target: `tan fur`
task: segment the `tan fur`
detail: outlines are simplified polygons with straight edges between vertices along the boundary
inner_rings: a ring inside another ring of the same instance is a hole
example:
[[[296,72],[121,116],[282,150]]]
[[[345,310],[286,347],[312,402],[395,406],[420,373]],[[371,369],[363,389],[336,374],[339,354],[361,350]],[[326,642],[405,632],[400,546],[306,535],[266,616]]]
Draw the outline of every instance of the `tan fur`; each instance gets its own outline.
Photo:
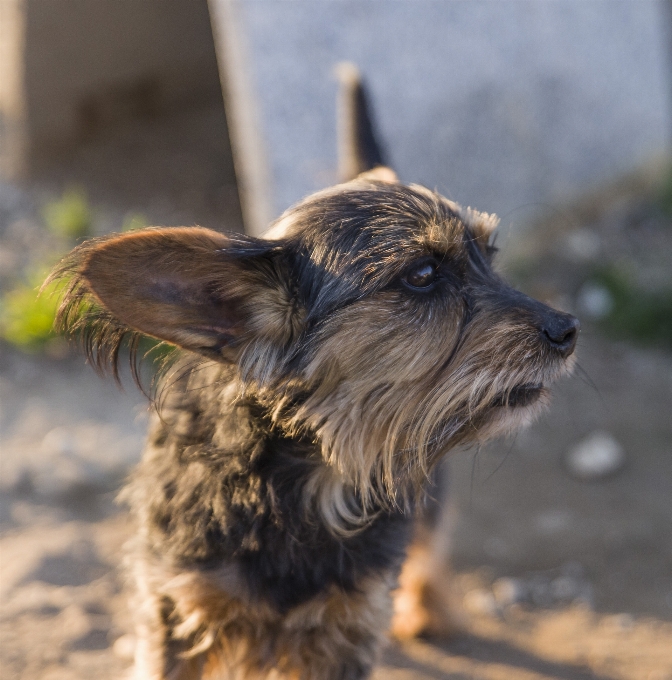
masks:
[[[432,550],[428,536],[423,536],[420,528],[412,545],[408,548],[407,555],[399,579],[399,587],[394,593],[394,612],[390,629],[390,634],[399,640],[411,639],[425,635],[447,637],[453,634],[457,627],[453,614],[454,608],[451,602],[450,572],[446,564],[444,556],[435,554]]]
[[[229,339],[224,348],[216,347],[229,359],[235,356],[235,346],[244,346],[253,338],[257,347],[272,346],[277,350],[285,346],[299,331],[302,316],[283,278],[270,268],[249,270],[223,256],[230,241],[227,237],[211,230],[195,227],[191,228],[149,229],[113,237],[88,253],[80,267],[79,274],[89,285],[93,295],[102,306],[123,323],[144,333],[187,349],[201,350],[216,346],[213,337],[223,336]],[[204,288],[211,291],[209,298],[202,295]]]
[[[381,165],[358,175],[358,179],[381,181],[383,182],[394,183],[399,181],[396,173],[391,168]]]
[[[291,432],[307,426],[318,433],[325,459],[332,465],[342,482],[319,487],[332,506],[321,503],[325,518],[336,532],[353,523],[347,498],[338,493],[349,486],[357,489],[364,500],[404,505],[395,479],[401,468],[420,489],[442,452],[436,445],[438,440],[453,446],[461,441],[476,442],[507,433],[530,422],[547,401],[546,395],[530,407],[511,409],[492,409],[491,402],[520,383],[551,383],[572,369],[573,361],[549,364],[538,352],[536,337],[526,321],[501,315],[472,323],[457,346],[463,312],[459,299],[438,323],[419,323],[414,310],[405,311],[396,293],[382,292],[333,315],[333,332],[325,331],[325,337],[307,370],[308,384],[315,387],[309,398],[284,426]],[[435,356],[452,357],[450,367],[434,360]],[[369,520],[366,516],[360,516],[361,523]],[[388,495],[381,498],[380,489]]]
[[[413,451],[406,448],[403,430],[416,415],[435,379],[435,365],[426,366],[426,347],[431,347],[433,352],[449,354],[455,342],[460,318],[455,310],[453,325],[428,326],[419,343],[418,334],[410,319],[403,319],[396,294],[386,293],[352,305],[333,319],[334,333],[324,341],[308,370],[308,379],[318,387],[295,417],[296,421],[304,422],[318,431],[325,457],[339,472],[347,483],[355,485],[365,498],[374,493],[371,487],[372,474],[383,482],[391,492],[394,487],[394,472],[400,453],[408,458],[408,466],[420,465],[419,474],[427,473],[426,459],[417,460]],[[366,339],[362,341],[361,334],[364,327],[368,329]]]
[[[492,235],[499,224],[500,220],[497,215],[480,212],[469,207],[465,208],[452,201],[446,201],[460,218],[463,223],[468,227],[482,246],[487,246]]]
[[[143,613],[138,631],[139,642],[136,658],[136,678],[146,680],[197,680],[337,680],[334,674],[344,658],[350,657],[366,668],[374,665],[392,613],[390,590],[395,586],[395,576],[391,573],[364,581],[355,593],[347,594],[336,588],[283,615],[264,603],[252,600],[234,569],[222,567],[212,571],[188,571],[177,573],[146,556],[134,563]],[[168,621],[170,640],[159,639]],[[166,659],[165,649],[173,655]],[[170,610],[166,616],[166,602]]]

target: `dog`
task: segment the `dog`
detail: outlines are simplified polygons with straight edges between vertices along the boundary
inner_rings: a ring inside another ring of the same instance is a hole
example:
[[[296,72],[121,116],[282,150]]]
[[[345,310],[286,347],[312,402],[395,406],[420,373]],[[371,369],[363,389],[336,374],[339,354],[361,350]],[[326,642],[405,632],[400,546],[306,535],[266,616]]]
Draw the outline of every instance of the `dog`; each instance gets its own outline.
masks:
[[[547,402],[549,385],[571,370],[579,322],[509,287],[492,269],[494,216],[465,208],[421,186],[402,184],[382,161],[359,78],[351,71],[342,75],[344,174],[356,177],[308,197],[286,211],[263,238],[193,228],[151,228],[89,241],[72,251],[51,277],[67,281],[58,323],[81,338],[90,361],[99,369],[117,371],[119,352],[126,342],[136,356],[141,338],[148,335],[180,350],[162,379],[143,457],[123,493],[139,526],[129,558],[136,589],[137,646],[134,677],[155,680],[362,680],[374,667],[392,617],[392,598],[429,476],[449,450],[510,432],[531,420]],[[425,623],[411,623],[405,634],[414,635]]]

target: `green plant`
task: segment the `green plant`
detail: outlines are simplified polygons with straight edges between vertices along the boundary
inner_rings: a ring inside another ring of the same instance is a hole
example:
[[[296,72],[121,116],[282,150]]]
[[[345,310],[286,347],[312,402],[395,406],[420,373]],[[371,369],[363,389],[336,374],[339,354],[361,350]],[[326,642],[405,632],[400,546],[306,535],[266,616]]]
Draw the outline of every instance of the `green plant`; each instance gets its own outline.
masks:
[[[42,209],[42,216],[49,231],[56,237],[54,253],[40,262],[35,263],[24,271],[11,288],[0,296],[0,338],[27,352],[42,351],[56,341],[59,335],[53,327],[63,288],[68,283],[64,281],[53,282],[40,290],[53,265],[63,253],[71,249],[76,239],[90,235],[93,222],[93,214],[83,189],[71,188],[64,192],[60,199],[47,203]],[[170,352],[167,346],[148,338],[142,340],[137,350],[140,359],[146,356],[150,365],[161,364]],[[141,213],[129,213],[122,222],[121,231],[130,231],[147,226],[147,219]]]
[[[43,207],[42,214],[44,220],[51,233],[60,237],[75,239],[89,235],[92,227],[93,217],[84,191],[78,188],[70,188],[65,191],[60,199],[48,203]]]
[[[665,174],[662,181],[659,193],[658,202],[661,209],[667,216],[672,216],[672,165],[670,165]]]
[[[40,287],[46,276],[48,269],[40,268],[31,272],[24,281],[18,282],[14,287],[4,294],[0,302],[0,336],[6,341],[28,352],[40,351],[47,342],[56,337],[53,324],[59,301],[59,293],[64,284],[60,282],[53,282],[40,291]]]
[[[143,228],[148,226],[148,222],[146,218],[143,214],[139,213],[129,213],[124,219],[122,223],[121,231],[126,232],[135,230]]]
[[[613,300],[612,308],[600,323],[605,330],[622,337],[647,344],[656,344],[672,347],[672,289],[668,288],[653,291],[643,290],[634,284],[626,272],[616,267],[611,267],[597,271],[591,280],[607,289]]]

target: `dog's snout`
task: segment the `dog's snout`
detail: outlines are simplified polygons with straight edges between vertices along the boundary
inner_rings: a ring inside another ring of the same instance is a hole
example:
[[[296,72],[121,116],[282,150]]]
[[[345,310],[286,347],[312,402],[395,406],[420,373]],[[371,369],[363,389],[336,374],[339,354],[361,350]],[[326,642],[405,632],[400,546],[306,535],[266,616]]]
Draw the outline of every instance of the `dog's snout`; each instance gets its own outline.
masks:
[[[553,311],[551,311],[545,317],[542,323],[541,330],[542,337],[548,345],[566,357],[574,351],[576,344],[580,327],[578,319],[571,315]]]

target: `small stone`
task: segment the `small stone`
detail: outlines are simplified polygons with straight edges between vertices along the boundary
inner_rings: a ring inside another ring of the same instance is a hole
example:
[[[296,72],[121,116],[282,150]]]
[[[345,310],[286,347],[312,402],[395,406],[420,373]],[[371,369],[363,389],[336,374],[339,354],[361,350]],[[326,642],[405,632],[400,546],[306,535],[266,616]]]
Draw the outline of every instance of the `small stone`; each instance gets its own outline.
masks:
[[[580,261],[587,261],[595,258],[599,255],[601,248],[601,240],[599,235],[596,231],[585,228],[573,230],[567,237],[567,248],[571,256]]]
[[[118,638],[114,643],[112,648],[115,655],[119,658],[128,661],[132,660],[135,654],[136,640],[134,635],[126,634]]]
[[[625,462],[625,453],[618,441],[609,432],[597,431],[580,442],[566,454],[566,460],[567,468],[571,475],[581,480],[588,481],[599,480],[615,473],[621,469]]]
[[[581,589],[579,584],[569,576],[559,576],[552,581],[550,585],[552,595],[555,600],[560,602],[565,601],[570,601],[576,598],[579,594]]]
[[[31,466],[30,477],[34,490],[41,495],[51,496],[66,493],[75,488],[86,484],[89,475],[84,461],[79,457],[77,443],[68,428],[62,427],[56,427],[48,432],[44,437],[41,443],[39,465]]]
[[[41,448],[43,453],[49,456],[60,456],[64,455],[69,456],[73,455],[76,451],[77,445],[75,440],[68,428],[64,427],[56,427],[49,431],[43,438]]]
[[[494,595],[490,592],[484,589],[477,588],[469,591],[464,595],[463,602],[464,607],[470,614],[485,615],[492,615],[496,610],[496,604]]]
[[[613,309],[614,305],[614,300],[612,295],[606,287],[592,282],[588,282],[582,286],[578,294],[577,301],[577,306],[581,312],[590,317],[597,320],[602,319],[609,315]]]
[[[553,597],[551,591],[551,585],[549,579],[540,574],[535,574],[529,579],[530,598],[533,604],[538,607],[547,608],[551,607],[554,603]]]
[[[503,577],[496,580],[492,587],[495,600],[500,607],[507,607],[525,600],[527,596],[527,589],[524,583],[519,579]]]

